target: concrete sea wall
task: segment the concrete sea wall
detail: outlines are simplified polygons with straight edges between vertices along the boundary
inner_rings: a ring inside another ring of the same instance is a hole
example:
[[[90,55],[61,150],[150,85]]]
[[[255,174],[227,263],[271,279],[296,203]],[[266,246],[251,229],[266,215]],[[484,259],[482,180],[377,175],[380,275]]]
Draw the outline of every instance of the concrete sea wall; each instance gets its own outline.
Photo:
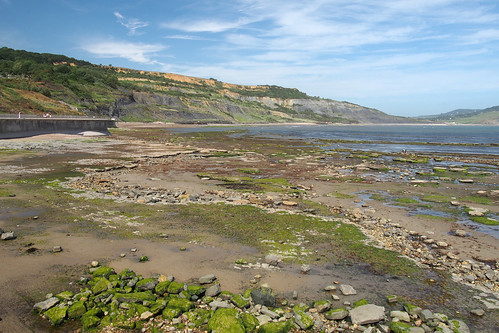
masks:
[[[116,127],[115,121],[107,119],[81,118],[6,118],[4,119],[0,118],[0,139],[22,137],[32,136],[42,134],[56,133],[75,134],[81,134],[86,131],[101,132],[105,134],[109,134],[108,129]]]

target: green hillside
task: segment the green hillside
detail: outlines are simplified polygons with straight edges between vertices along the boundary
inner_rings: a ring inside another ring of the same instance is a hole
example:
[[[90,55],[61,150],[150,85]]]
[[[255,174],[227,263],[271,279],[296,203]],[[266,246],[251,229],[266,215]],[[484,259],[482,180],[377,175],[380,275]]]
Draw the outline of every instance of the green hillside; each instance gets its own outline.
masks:
[[[213,79],[206,79],[166,73],[152,72],[98,65],[60,55],[36,53],[2,47],[0,51],[0,114],[28,114],[79,115],[113,117],[123,121],[158,121],[200,123],[237,123],[314,122],[362,123],[367,122],[401,122],[407,119],[386,115],[380,111],[345,102],[341,102],[311,97],[296,89],[265,85],[261,86],[250,86],[230,84]]]

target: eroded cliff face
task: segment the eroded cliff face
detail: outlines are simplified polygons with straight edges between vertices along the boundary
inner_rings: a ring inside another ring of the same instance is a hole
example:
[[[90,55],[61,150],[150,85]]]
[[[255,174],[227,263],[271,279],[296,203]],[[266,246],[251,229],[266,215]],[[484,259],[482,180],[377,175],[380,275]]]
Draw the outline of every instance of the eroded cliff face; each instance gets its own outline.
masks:
[[[321,99],[286,99],[267,97],[244,96],[232,93],[221,97],[192,96],[185,94],[174,95],[170,93],[132,91],[127,96],[119,97],[111,107],[99,110],[100,113],[116,118],[127,120],[153,120],[179,122],[236,123],[245,123],[254,122],[258,123],[273,122],[311,121],[353,123],[393,123],[408,122],[407,118],[393,117],[374,109],[363,107],[352,103]]]

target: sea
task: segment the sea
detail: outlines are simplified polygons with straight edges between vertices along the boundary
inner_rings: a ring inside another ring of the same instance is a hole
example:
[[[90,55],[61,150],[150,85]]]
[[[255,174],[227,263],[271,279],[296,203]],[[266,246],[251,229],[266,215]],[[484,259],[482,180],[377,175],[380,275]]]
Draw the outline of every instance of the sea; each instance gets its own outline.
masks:
[[[408,152],[424,152],[443,153],[499,155],[499,126],[457,125],[254,125],[250,126],[224,126],[202,127],[187,127],[168,130],[182,133],[202,131],[225,131],[232,130],[237,131],[233,136],[240,136],[244,135],[258,137],[300,139],[304,139],[311,142],[322,140],[331,140],[331,146],[321,144],[324,149],[348,149],[389,153],[399,152],[404,150]]]

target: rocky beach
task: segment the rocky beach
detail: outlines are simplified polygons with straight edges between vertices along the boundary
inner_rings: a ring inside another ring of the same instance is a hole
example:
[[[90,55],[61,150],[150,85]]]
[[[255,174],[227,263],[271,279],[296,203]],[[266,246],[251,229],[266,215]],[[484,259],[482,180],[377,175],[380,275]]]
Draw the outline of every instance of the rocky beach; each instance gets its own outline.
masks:
[[[496,332],[499,325],[499,248],[497,227],[499,212],[499,163],[496,156],[483,154],[386,153],[345,149],[322,149],[327,143],[277,138],[250,137],[236,131],[174,133],[167,125],[122,123],[107,137],[49,135],[0,141],[0,188],[1,270],[0,283],[5,289],[0,295],[0,331],[143,331],[284,332],[288,331],[347,332]]]

